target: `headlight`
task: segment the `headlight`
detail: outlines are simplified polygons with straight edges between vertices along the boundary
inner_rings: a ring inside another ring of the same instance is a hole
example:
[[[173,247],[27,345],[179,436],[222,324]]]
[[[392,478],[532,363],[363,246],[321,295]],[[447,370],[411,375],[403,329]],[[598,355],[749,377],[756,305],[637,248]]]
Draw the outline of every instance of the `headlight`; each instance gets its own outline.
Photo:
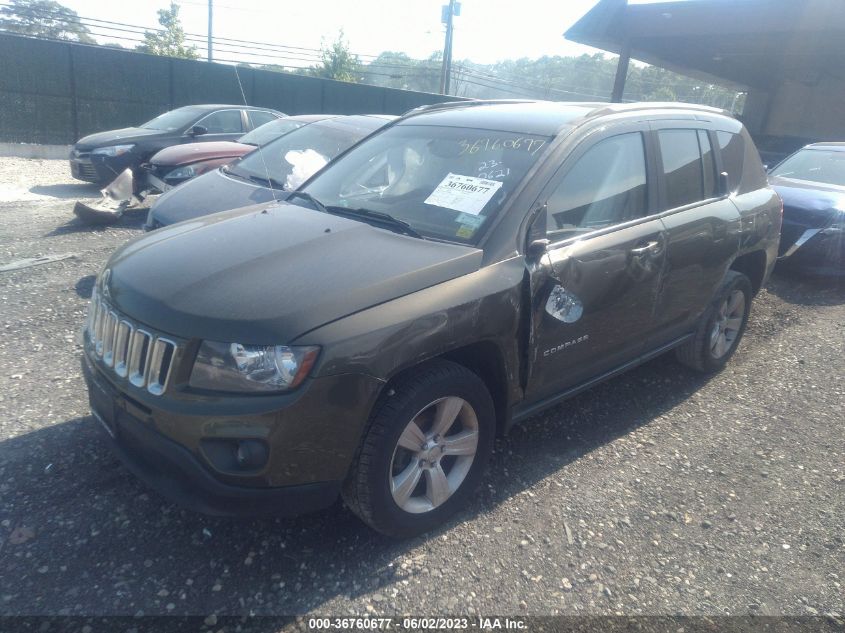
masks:
[[[228,391],[276,392],[294,389],[302,382],[313,366],[320,348],[312,346],[291,347],[279,345],[275,346],[259,346],[203,341],[196,358],[192,371],[189,384],[197,388]]]
[[[172,179],[176,179],[178,180],[191,178],[195,176],[199,173],[194,166],[191,165],[187,166],[183,166],[175,169],[166,174],[165,180]]]
[[[103,147],[92,150],[91,155],[100,155],[114,157],[122,155],[130,151],[135,145],[133,144],[128,144],[124,145],[120,145]]]
[[[165,180],[183,180],[192,178],[203,174],[218,166],[221,162],[217,159],[207,161],[199,162],[179,167],[171,171],[165,176]]]
[[[838,236],[845,236],[845,209],[841,208],[837,205],[836,210],[838,214],[834,219],[830,225],[821,231],[822,235],[829,236],[835,235]]]

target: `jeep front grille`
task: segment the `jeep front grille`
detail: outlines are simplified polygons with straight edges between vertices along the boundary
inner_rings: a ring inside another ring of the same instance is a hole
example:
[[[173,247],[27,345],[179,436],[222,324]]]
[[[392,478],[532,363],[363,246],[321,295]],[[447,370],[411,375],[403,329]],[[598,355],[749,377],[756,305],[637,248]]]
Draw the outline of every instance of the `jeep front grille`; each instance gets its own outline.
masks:
[[[92,296],[86,328],[87,330],[91,355],[108,370],[139,388],[143,388],[155,395],[161,395],[167,388],[171,377],[173,361],[178,347],[176,342],[142,327],[119,313],[103,300],[95,292]]]

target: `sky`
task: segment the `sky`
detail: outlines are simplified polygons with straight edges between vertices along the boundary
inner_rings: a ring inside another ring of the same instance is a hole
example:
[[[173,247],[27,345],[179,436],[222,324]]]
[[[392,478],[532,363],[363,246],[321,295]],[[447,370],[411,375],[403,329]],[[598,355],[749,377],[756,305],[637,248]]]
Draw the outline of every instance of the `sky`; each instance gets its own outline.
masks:
[[[214,36],[314,49],[319,49],[322,40],[332,42],[342,27],[353,53],[374,56],[385,50],[404,52],[413,58],[427,58],[432,52],[443,49],[444,29],[440,22],[441,7],[447,0],[214,0]],[[562,33],[592,7],[597,0],[462,0],[461,16],[455,18],[453,58],[459,60],[468,59],[478,63],[493,63],[502,59],[592,53],[597,50],[565,40]],[[157,9],[168,7],[169,0],[114,1],[92,0],[59,0],[63,4],[76,11],[80,16],[149,27],[157,27]],[[207,0],[179,0],[181,20],[186,33],[205,35],[207,27]],[[204,56],[206,47],[199,43],[198,50]],[[254,59],[256,63],[273,61]]]

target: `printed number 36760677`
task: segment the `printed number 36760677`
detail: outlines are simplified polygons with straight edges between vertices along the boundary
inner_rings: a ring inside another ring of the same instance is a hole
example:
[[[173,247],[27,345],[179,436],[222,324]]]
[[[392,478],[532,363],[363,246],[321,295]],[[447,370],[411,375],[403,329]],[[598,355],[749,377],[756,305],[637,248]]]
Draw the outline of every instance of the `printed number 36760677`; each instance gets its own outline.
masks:
[[[459,155],[470,154],[487,151],[493,151],[501,149],[520,150],[526,151],[533,155],[537,153],[546,143],[546,139],[534,139],[522,137],[505,138],[499,137],[489,138],[491,137],[476,139],[472,142],[466,139],[459,140],[461,151]]]
[[[490,186],[473,185],[473,184],[451,181],[446,183],[448,187],[472,193],[486,193],[490,190]]]

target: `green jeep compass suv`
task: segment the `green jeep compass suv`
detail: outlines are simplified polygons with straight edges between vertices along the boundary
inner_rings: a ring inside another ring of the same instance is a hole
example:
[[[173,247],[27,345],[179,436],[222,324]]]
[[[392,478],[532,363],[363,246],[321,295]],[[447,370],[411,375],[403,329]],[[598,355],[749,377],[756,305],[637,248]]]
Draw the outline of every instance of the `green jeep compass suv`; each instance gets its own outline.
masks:
[[[685,364],[702,371],[720,370],[739,345],[754,297],[776,261],[782,206],[767,180],[754,145],[740,122],[714,109],[677,104],[609,104],[526,102],[460,102],[415,109],[351,148],[283,201],[194,219],[137,238],[115,252],[98,278],[85,332],[84,368],[93,411],[128,467],[163,493],[193,508],[212,513],[298,513],[331,505],[339,495],[368,525],[388,535],[406,536],[428,530],[461,508],[484,476],[497,433],[574,394],[672,349]]]

